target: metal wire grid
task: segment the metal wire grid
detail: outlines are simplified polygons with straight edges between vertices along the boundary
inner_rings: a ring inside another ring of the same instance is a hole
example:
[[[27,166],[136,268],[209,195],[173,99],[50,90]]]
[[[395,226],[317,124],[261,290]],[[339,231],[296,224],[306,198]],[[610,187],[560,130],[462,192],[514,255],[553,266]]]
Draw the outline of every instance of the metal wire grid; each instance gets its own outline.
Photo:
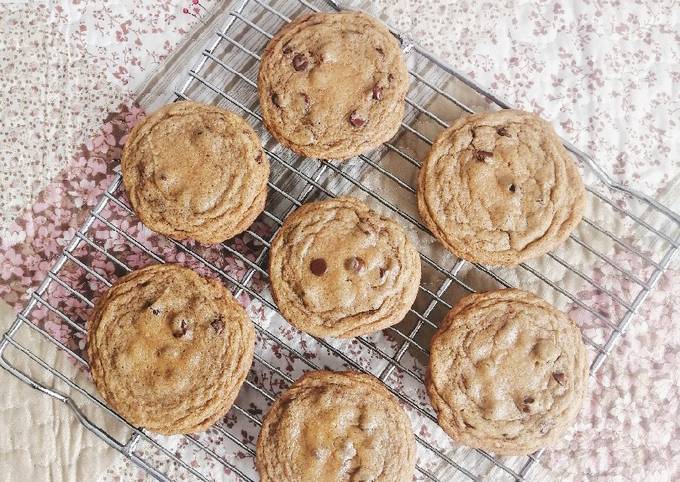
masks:
[[[229,19],[176,94],[179,99],[207,100],[225,105],[244,115],[262,135],[272,166],[269,201],[261,219],[274,228],[266,237],[250,228],[246,233],[262,245],[254,260],[246,256],[231,242],[218,247],[248,267],[243,275],[235,278],[216,261],[212,252],[195,245],[168,240],[175,249],[186,254],[192,262],[224,279],[237,297],[245,293],[268,309],[277,311],[268,294],[255,287],[255,280],[267,279],[266,264],[270,240],[287,215],[307,200],[346,193],[361,194],[377,207],[383,207],[414,230],[429,236],[417,217],[387,192],[368,184],[369,175],[379,176],[392,189],[412,197],[415,191],[402,169],[395,169],[395,158],[416,170],[420,166],[417,142],[426,150],[435,133],[448,125],[447,113],[473,112],[472,105],[488,108],[509,106],[402,37],[402,45],[409,58],[412,85],[407,99],[408,111],[399,134],[381,149],[347,164],[298,158],[274,143],[261,124],[256,92],[257,53],[279,26],[305,11],[338,6],[331,2],[241,0],[229,14]],[[394,382],[393,374],[399,373],[420,387],[423,382],[422,370],[410,362],[428,356],[429,338],[443,315],[461,294],[494,285],[507,287],[527,283],[545,296],[548,290],[556,302],[579,308],[593,320],[590,330],[584,328],[584,338],[591,349],[591,372],[598,370],[678,250],[680,217],[651,199],[614,184],[587,155],[566,144],[583,164],[590,167],[601,183],[588,188],[589,202],[609,211],[604,217],[617,220],[612,227],[593,217],[585,217],[579,232],[571,235],[568,245],[588,255],[591,264],[584,268],[571,261],[566,250],[548,254],[551,265],[524,263],[514,272],[470,264],[462,260],[446,261],[424,248],[422,253],[424,281],[418,298],[405,321],[385,332],[400,343],[393,350],[374,337],[358,337],[355,342],[385,364],[376,374],[405,405],[411,415],[435,428],[437,421],[431,409],[418,401],[412,392]],[[164,454],[172,463],[201,480],[210,480],[199,468],[193,467],[167,447],[162,439],[128,424],[81,384],[39,357],[18,336],[22,328],[38,334],[87,368],[87,361],[38,324],[31,313],[42,307],[81,336],[86,332],[83,319],[50,299],[49,286],[58,286],[89,310],[94,302],[69,283],[64,271],[78,269],[104,289],[112,284],[92,263],[97,256],[115,264],[124,273],[132,267],[94,236],[94,226],[104,226],[134,250],[144,254],[150,262],[164,262],[164,257],[137,239],[124,224],[113,220],[112,209],[131,219],[133,215],[121,190],[121,179],[118,175],[0,342],[1,365],[19,379],[68,405],[87,428],[159,480],[170,480],[158,467],[151,466],[140,445],[144,444]],[[416,433],[419,448],[418,479],[441,480],[431,467],[451,466],[465,478],[478,480],[480,467],[494,466],[509,479],[524,480],[542,451],[525,458],[495,457],[479,449],[463,455],[443,449],[438,443]],[[187,443],[247,481],[254,480],[243,467],[219,454],[219,449],[197,435],[186,436]],[[561,266],[569,275],[607,300],[604,306],[588,305],[570,285],[550,279],[549,267]],[[273,331],[256,325],[260,337],[283,348],[307,369],[324,368]],[[314,339],[317,345],[344,367],[365,371],[372,370],[342,347],[323,339]],[[104,429],[74,399],[77,394],[129,431],[121,438]],[[42,383],[20,370],[8,356],[11,347],[14,355],[26,357],[54,378]],[[254,457],[254,447],[220,423],[213,428],[244,452]],[[294,380],[262,353],[256,353],[255,362],[289,385]],[[272,402],[278,394],[250,375],[245,388]],[[261,420],[238,401],[232,412],[258,426]],[[597,270],[617,274],[609,284],[594,275]],[[68,396],[51,387],[58,380],[74,391]],[[584,240],[599,238],[599,245]],[[630,195],[616,198],[618,191]]]

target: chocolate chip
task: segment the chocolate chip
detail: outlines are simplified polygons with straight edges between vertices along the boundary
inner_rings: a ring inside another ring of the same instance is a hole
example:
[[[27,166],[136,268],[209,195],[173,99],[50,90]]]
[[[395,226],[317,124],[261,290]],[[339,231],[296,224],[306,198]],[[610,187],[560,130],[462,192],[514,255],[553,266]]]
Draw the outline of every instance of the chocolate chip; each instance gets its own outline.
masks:
[[[298,53],[294,56],[292,61],[294,69],[297,71],[302,71],[306,69],[308,65],[308,61],[307,60],[303,54]]]
[[[360,116],[356,111],[354,111],[350,114],[349,118],[349,122],[355,127],[361,127],[365,125],[366,124],[366,120],[361,117]]]
[[[211,322],[211,325],[217,334],[221,334],[223,331],[225,326],[221,316]]]
[[[523,403],[529,404],[534,403],[535,399],[533,397],[527,396],[529,397],[525,397],[523,401],[525,402]]]
[[[275,106],[280,108],[281,106],[280,101],[281,101],[280,97],[278,93],[273,93],[271,96],[271,100],[272,102]]]
[[[284,47],[282,51],[284,55],[285,54],[288,54],[293,50],[289,47],[288,46]]]
[[[480,161],[484,161],[488,157],[492,157],[494,153],[488,151],[476,150],[474,154],[476,160]]]
[[[501,136],[510,137],[510,136],[506,128],[505,127],[501,127],[497,129],[497,134]]]
[[[560,372],[555,372],[557,373],[553,373],[552,375],[556,382],[560,384],[560,385],[564,385],[565,380],[566,382],[566,377],[564,373]]]
[[[393,74],[389,73],[387,78],[388,80],[388,82],[392,82],[394,78]]]
[[[378,87],[377,85],[373,87],[372,94],[372,98],[376,100],[382,100],[383,96],[383,91],[382,87]]]
[[[386,272],[386,268],[382,267],[379,270],[379,274],[381,279],[383,278]]]
[[[189,324],[187,320],[182,319],[178,322],[174,322],[172,328],[172,333],[175,338],[180,338],[186,335],[189,330]]]
[[[156,308],[151,308],[152,313],[157,316],[161,313],[160,309]]]
[[[375,49],[380,55],[384,56],[384,50],[380,47],[376,47]]]
[[[365,262],[362,258],[353,256],[346,259],[344,263],[345,270],[351,271],[358,272],[362,271],[365,266]]]
[[[516,186],[514,184],[510,184],[509,189],[509,191],[514,193],[515,191],[516,193]]]
[[[308,106],[310,101],[309,97],[306,93],[302,93],[301,96],[302,96],[306,107]]]
[[[532,410],[531,409],[529,405],[525,405],[523,408],[523,412],[528,413]]]
[[[165,174],[161,174],[160,177],[161,180],[163,181],[167,181],[167,176]]]
[[[327,268],[327,264],[324,258],[317,258],[312,260],[309,267],[312,273],[317,276],[322,276],[326,272]]]
[[[256,158],[256,162],[259,164],[262,164],[264,161],[264,156],[262,152],[260,152]]]

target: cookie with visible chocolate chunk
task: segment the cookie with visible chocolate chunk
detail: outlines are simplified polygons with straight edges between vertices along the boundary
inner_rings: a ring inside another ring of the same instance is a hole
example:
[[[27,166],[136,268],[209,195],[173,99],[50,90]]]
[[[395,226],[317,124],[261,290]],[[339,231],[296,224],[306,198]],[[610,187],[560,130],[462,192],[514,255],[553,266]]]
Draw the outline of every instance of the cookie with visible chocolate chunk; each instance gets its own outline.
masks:
[[[265,125],[282,144],[301,155],[326,159],[346,159],[375,148],[392,137],[397,131],[404,115],[404,101],[408,87],[408,72],[398,41],[383,24],[362,12],[344,11],[335,13],[316,13],[300,17],[281,29],[266,47],[262,56],[258,79],[260,103]]]
[[[580,222],[586,198],[583,184],[575,163],[550,125],[534,114],[515,110],[505,110],[497,112],[477,114],[460,118],[437,138],[420,170],[417,196],[419,212],[432,233],[454,254],[468,261],[500,266],[513,266],[531,258],[540,256],[560,245]]]
[[[132,424],[163,434],[191,433],[204,430],[224,416],[233,403],[252,363],[255,337],[253,325],[243,309],[224,286],[216,280],[204,278],[189,269],[174,265],[152,265],[131,273],[118,280],[97,303],[88,326],[88,355],[92,377],[98,390],[111,407]]]
[[[194,102],[182,101],[165,106],[145,119],[132,130],[126,142],[121,161],[123,180],[134,211],[145,225],[154,231],[178,240],[190,238],[205,243],[217,243],[233,237],[246,229],[262,211],[266,200],[269,163],[264,155],[258,136],[245,120],[235,114],[220,108]]]
[[[533,294],[517,289],[506,289],[465,296],[450,310],[432,339],[426,385],[429,396],[442,428],[459,443],[505,455],[528,454],[557,441],[572,424],[581,406],[587,388],[588,359],[579,328],[561,312]]]
[[[269,268],[273,296],[283,316],[299,329],[315,336],[349,338],[383,329],[401,321],[413,303],[417,295],[421,271],[419,254],[402,229],[397,223],[373,211],[361,201],[351,198],[339,198],[304,204],[287,218],[272,243]]]
[[[414,473],[416,449],[414,436],[408,416],[395,398],[378,379],[368,374],[353,372],[314,371],[304,375],[276,400],[264,419],[257,443],[256,466],[262,482],[342,482],[351,481],[394,482],[411,482]]]

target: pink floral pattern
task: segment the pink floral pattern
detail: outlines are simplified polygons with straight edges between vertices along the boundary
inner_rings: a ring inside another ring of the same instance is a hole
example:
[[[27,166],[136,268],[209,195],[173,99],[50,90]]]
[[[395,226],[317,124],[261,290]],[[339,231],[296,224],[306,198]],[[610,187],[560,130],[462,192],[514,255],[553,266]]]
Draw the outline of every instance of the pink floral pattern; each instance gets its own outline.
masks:
[[[9,225],[66,166],[72,162],[74,149],[95,133],[108,112],[118,112],[122,105],[128,105],[146,76],[155,70],[198,21],[196,17],[183,14],[181,3],[168,0],[149,0],[98,2],[56,0],[52,2],[0,2],[0,27],[4,55],[0,59],[4,88],[0,92],[0,100],[3,106],[3,128],[0,132],[0,147],[5,154],[0,161],[0,206],[0,238],[4,240],[16,235]],[[207,9],[215,8],[216,0],[203,0],[202,5]]]
[[[680,99],[674,93],[679,82],[680,36],[672,24],[676,8],[672,1],[634,2],[567,2],[551,0],[535,3],[494,3],[440,0],[425,2],[380,0],[373,8],[419,43],[515,105],[534,110],[555,121],[565,135],[594,156],[618,180],[675,204],[680,176],[680,145],[672,138],[677,128]],[[78,70],[77,77],[111,86],[109,97],[78,97],[78,103],[96,105],[99,113],[115,110],[87,142],[68,136],[69,144],[81,146],[62,171],[16,220],[4,224],[0,244],[0,296],[19,310],[113,179],[113,160],[119,156],[128,129],[143,117],[143,111],[128,100],[145,75],[168,55],[196,18],[212,8],[214,2],[175,4],[166,0],[147,0],[139,2],[121,2],[122,10],[108,5],[91,9],[86,2],[60,2],[51,10],[38,4],[33,12],[59,30],[46,33],[68,41],[80,56],[99,66],[95,75]],[[591,381],[590,393],[574,430],[556,447],[545,452],[541,464],[548,476],[570,480],[676,480],[680,475],[680,424],[676,416],[680,395],[680,328],[672,322],[680,318],[680,293],[676,269],[669,270],[641,309],[609,360]],[[90,309],[57,283],[51,283],[47,297],[77,322],[72,328],[44,307],[35,307],[29,318],[79,356],[86,345],[82,331]],[[339,367],[329,352],[243,294],[240,299],[255,321],[306,355],[315,365]],[[169,241],[154,234],[110,202],[101,215],[167,260],[186,264],[208,275],[204,267]],[[88,232],[94,241],[132,269],[151,262],[143,252],[98,222]],[[163,440],[182,460],[215,478],[238,480],[237,475],[196,451],[186,439]],[[214,429],[198,436],[200,441],[223,450],[229,460],[253,477],[253,455],[233,445],[222,433]],[[270,353],[276,367],[293,379],[308,367],[298,358],[260,334],[257,351]],[[92,301],[106,288],[99,279],[68,263],[58,277]],[[239,280],[248,270],[243,260],[224,249],[187,244]],[[126,272],[122,267],[84,244],[74,254],[111,282]],[[463,459],[465,454],[410,407],[417,435]],[[377,374],[386,366],[383,359],[354,341],[343,344],[342,351],[353,361]],[[410,376],[396,369],[386,382],[396,390],[406,394],[424,410],[431,410],[421,385],[409,383]],[[256,426],[232,410],[222,424],[252,449],[257,433]],[[279,375],[256,364],[250,381],[276,394],[288,385]],[[144,472],[126,460],[106,470],[104,480],[144,480]],[[165,456],[142,444],[138,453],[179,480],[191,480],[186,472],[165,464]],[[268,404],[246,387],[237,402],[253,416],[260,419]],[[257,240],[245,234],[228,245],[252,261],[263,248]],[[579,292],[579,298],[607,313],[612,304],[600,291],[588,289]],[[632,290],[613,273],[595,272],[595,281],[625,292]],[[392,354],[399,342],[386,331],[369,338]],[[23,9],[0,8],[18,28],[26,28]],[[18,59],[17,77],[31,71],[42,59]],[[403,365],[422,376],[423,364],[408,352]],[[569,315],[586,328],[590,318],[582,308],[572,307]],[[421,455],[420,465],[431,472],[438,469],[435,460]],[[251,286],[266,293],[266,281],[256,275]],[[266,238],[271,227],[260,222],[252,228]],[[20,119],[21,108],[8,99],[8,112]],[[0,133],[0,146],[13,144],[10,133]],[[89,110],[82,125],[99,125]],[[2,177],[3,185],[16,186],[16,177]],[[57,109],[73,117],[70,105],[62,104]],[[26,163],[16,173],[42,167]],[[518,471],[522,462],[508,459],[508,463]],[[69,132],[82,132],[81,124],[72,124]],[[630,258],[630,269],[639,269]],[[56,173],[53,163],[46,170]]]

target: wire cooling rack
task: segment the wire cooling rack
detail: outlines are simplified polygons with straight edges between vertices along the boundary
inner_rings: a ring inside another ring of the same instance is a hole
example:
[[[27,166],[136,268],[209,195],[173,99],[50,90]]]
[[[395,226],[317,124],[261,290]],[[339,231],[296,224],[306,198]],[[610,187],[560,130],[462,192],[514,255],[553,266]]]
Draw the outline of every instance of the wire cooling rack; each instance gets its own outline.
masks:
[[[254,444],[263,413],[276,396],[306,370],[322,368],[367,370],[380,378],[404,405],[412,419],[418,444],[417,480],[525,480],[542,451],[526,457],[496,457],[484,451],[455,446],[439,428],[424,393],[423,380],[430,339],[444,314],[464,293],[514,285],[535,292],[562,309],[578,322],[590,352],[591,374],[599,369],[679,249],[680,216],[652,199],[613,182],[592,159],[565,141],[566,147],[574,154],[587,182],[588,209],[581,224],[562,247],[544,257],[510,269],[496,269],[455,259],[437,244],[419,220],[415,206],[415,182],[420,162],[436,135],[455,118],[469,112],[510,107],[496,97],[395,32],[406,55],[411,77],[405,118],[398,135],[377,150],[343,163],[301,158],[276,143],[264,129],[258,105],[256,83],[259,56],[270,37],[290,19],[310,11],[337,9],[335,2],[311,1],[239,0],[226,15],[227,20],[187,74],[173,97],[215,103],[243,115],[259,133],[272,165],[267,208],[258,221],[243,236],[214,247],[161,239],[140,227],[126,200],[119,174],[84,222],[0,342],[1,365],[17,378],[67,405],[84,426],[160,481],[190,477],[205,481],[228,476],[254,482]],[[143,265],[167,260],[178,261],[223,280],[240,300],[250,299],[258,336],[254,365],[234,407],[224,420],[205,433],[178,437],[161,437],[129,425],[102,401],[87,378],[87,362],[81,354],[86,332],[85,323],[95,300],[118,276]],[[281,320],[268,292],[266,266],[270,242],[284,218],[304,202],[343,194],[355,195],[400,221],[419,244],[423,263],[422,284],[415,304],[403,322],[378,334],[345,341],[316,339],[301,333]],[[46,344],[73,364],[58,362],[38,354],[37,344]],[[53,332],[56,323],[77,343],[67,343]]]

